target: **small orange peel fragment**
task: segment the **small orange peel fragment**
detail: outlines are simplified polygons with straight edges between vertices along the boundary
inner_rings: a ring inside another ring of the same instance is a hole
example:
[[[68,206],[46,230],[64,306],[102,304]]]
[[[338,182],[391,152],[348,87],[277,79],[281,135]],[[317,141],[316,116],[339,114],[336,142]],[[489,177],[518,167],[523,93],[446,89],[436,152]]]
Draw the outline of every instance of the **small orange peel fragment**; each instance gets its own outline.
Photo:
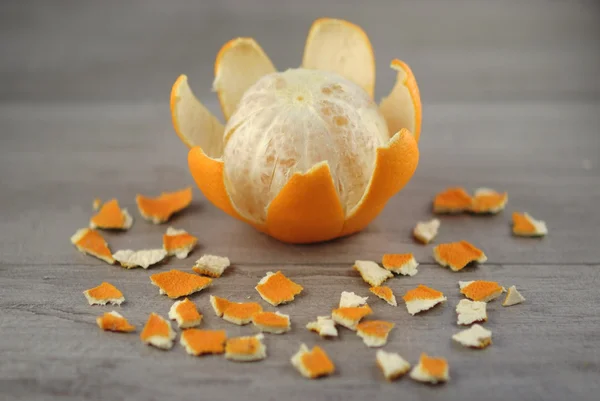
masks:
[[[372,314],[372,309],[367,305],[356,307],[345,307],[334,309],[332,312],[332,318],[336,323],[341,325],[351,330],[355,331],[358,324],[365,316]]]
[[[230,265],[230,261],[227,257],[223,257],[214,255],[204,255],[197,260],[192,268],[194,272],[199,274],[204,275],[215,278],[221,277],[224,272]]]
[[[269,271],[259,282],[255,288],[263,299],[270,304],[274,306],[285,303],[288,303],[294,300],[295,296],[301,293],[303,289],[303,287],[294,282],[282,274],[280,270],[275,273]]]
[[[314,346],[312,350],[309,350],[305,344],[301,344],[299,351],[291,357],[291,364],[306,378],[313,379],[330,375],[335,372],[335,366],[334,364],[324,350],[318,346]]]
[[[310,322],[306,325],[306,328],[311,331],[315,332],[322,337],[338,337],[338,332],[335,326],[335,323],[331,316],[317,316],[317,320]]]
[[[354,270],[358,271],[362,278],[365,282],[372,286],[379,286],[389,278],[393,277],[393,274],[389,271],[379,266],[376,262],[363,260],[356,260],[353,266]]]
[[[92,207],[94,211],[98,211],[100,208],[102,204],[102,200],[100,198],[96,198],[93,200]]]
[[[90,219],[90,228],[95,229],[97,228],[104,229],[128,230],[133,224],[133,219],[126,209],[121,209],[117,200],[115,199],[111,199],[102,205],[97,214]]]
[[[227,336],[225,330],[204,330],[191,328],[185,330],[181,333],[180,344],[185,348],[187,353],[194,356],[198,356],[206,354],[221,354],[225,352],[225,344],[227,340]]]
[[[478,281],[459,281],[460,293],[464,295],[468,298],[474,301],[488,302],[497,298],[505,291],[505,288],[501,286],[496,282],[490,281],[476,280]]]
[[[544,221],[534,219],[532,216],[527,213],[522,213],[514,212],[512,215],[513,228],[512,229],[513,234],[517,236],[528,237],[540,237],[545,236],[548,232],[546,224]]]
[[[418,364],[413,369],[410,374],[410,377],[414,380],[434,384],[446,382],[449,380],[449,366],[445,358],[431,357],[424,353],[422,353]]]
[[[114,264],[115,262],[107,243],[98,231],[88,228],[81,228],[71,238],[71,243],[82,253],[91,255],[110,264]]]
[[[278,313],[280,312],[258,312],[252,316],[252,321],[253,325],[261,331],[276,334],[281,334],[286,332],[291,329],[290,323],[290,319],[289,315]]]
[[[461,299],[456,307],[457,319],[457,325],[469,325],[475,322],[483,322],[487,321],[487,305],[485,302],[468,300],[469,299]]]
[[[446,301],[447,299],[442,292],[433,289],[424,285],[418,285],[417,287],[411,290],[407,291],[403,298],[406,304],[407,309],[410,314],[413,315],[423,311],[428,310],[441,303]]]
[[[169,220],[172,215],[184,209],[189,206],[192,200],[192,190],[190,186],[186,188],[172,192],[164,192],[157,197],[153,198],[138,194],[136,197],[136,201],[139,211],[143,218],[156,224],[164,223]]]
[[[352,292],[343,291],[341,294],[339,304],[338,306],[341,308],[344,307],[356,307],[361,306],[366,304],[368,297],[362,297]]]
[[[186,298],[180,301],[176,301],[171,307],[168,314],[169,319],[174,320],[177,322],[179,328],[183,329],[197,326],[201,323],[203,316],[198,310],[196,306],[192,301]]]
[[[451,187],[436,195],[433,204],[433,209],[434,213],[445,214],[443,213],[452,214],[461,213],[470,210],[473,200],[471,196],[461,187]]]
[[[115,260],[119,262],[122,267],[129,269],[139,267],[146,269],[152,265],[159,263],[167,256],[167,252],[163,249],[146,249],[134,251],[135,250],[126,249],[128,250],[120,250],[114,253],[112,256]]]
[[[185,230],[181,230],[169,227],[163,237],[163,248],[167,253],[168,256],[175,256],[179,259],[185,259],[198,242],[198,238],[186,232]]]
[[[452,338],[453,340],[466,347],[479,349],[483,349],[492,344],[492,332],[486,329],[482,326],[478,324],[475,324],[469,328],[462,331],[453,335]]]
[[[210,298],[210,302],[213,309],[218,317],[222,317],[226,308],[232,303],[227,299],[211,295]]]
[[[173,345],[173,341],[176,336],[175,332],[172,328],[170,322],[159,315],[155,313],[151,313],[141,333],[140,337],[143,342],[161,349],[170,349]]]
[[[262,341],[264,337],[262,333],[252,336],[231,338],[227,340],[225,347],[225,358],[235,361],[244,362],[248,362],[260,360],[266,358],[266,347]]]
[[[97,324],[101,329],[106,331],[121,332],[131,332],[135,331],[135,326],[131,325],[122,315],[115,311],[105,313],[101,316],[96,319]]]
[[[506,307],[511,306],[522,303],[526,300],[519,292],[516,287],[517,286],[512,285],[514,286],[509,287],[507,291],[507,294],[502,304],[502,306]]]
[[[125,301],[125,299],[121,291],[119,290],[113,285],[107,282],[102,282],[99,286],[86,290],[83,293],[88,301],[89,305],[105,305],[108,303],[115,305],[119,305]]]
[[[397,301],[393,292],[391,288],[386,286],[379,286],[375,287],[370,287],[370,292],[374,294],[381,299],[385,301],[390,305],[395,306],[397,306]]]
[[[378,350],[376,354],[376,359],[378,367],[381,369],[387,381],[391,381],[395,380],[407,373],[410,369],[411,365],[403,358],[397,353],[387,352],[383,350]]]
[[[416,275],[418,271],[417,268],[419,264],[415,259],[413,253],[408,253],[404,254],[384,254],[382,260],[382,264],[384,268],[394,273],[404,275],[412,276]]]
[[[419,221],[415,226],[413,230],[413,234],[414,238],[423,244],[427,244],[434,240],[438,233],[441,223],[439,219],[433,219],[428,221]]]
[[[212,284],[212,279],[174,269],[166,272],[157,273],[150,276],[150,280],[155,286],[159,287],[159,294],[166,294],[169,298],[174,299],[201,291]]]
[[[470,208],[470,211],[477,214],[494,214],[498,213],[504,209],[508,201],[508,195],[506,192],[500,193],[488,188],[480,188],[475,191],[472,204]]]
[[[448,267],[455,272],[461,270],[471,263],[476,262],[481,264],[487,261],[487,257],[484,252],[470,243],[463,240],[463,241],[441,244],[433,248],[433,256],[437,263],[444,267]]]
[[[387,343],[388,335],[395,326],[395,324],[391,322],[379,320],[370,320],[359,323],[357,326],[357,335],[362,338],[364,343],[369,347],[379,347],[383,346]]]
[[[262,311],[262,307],[260,304],[253,302],[239,303],[235,302],[231,302],[224,311],[222,318],[227,321],[231,323],[239,325],[243,325],[247,324],[251,322],[254,315]]]

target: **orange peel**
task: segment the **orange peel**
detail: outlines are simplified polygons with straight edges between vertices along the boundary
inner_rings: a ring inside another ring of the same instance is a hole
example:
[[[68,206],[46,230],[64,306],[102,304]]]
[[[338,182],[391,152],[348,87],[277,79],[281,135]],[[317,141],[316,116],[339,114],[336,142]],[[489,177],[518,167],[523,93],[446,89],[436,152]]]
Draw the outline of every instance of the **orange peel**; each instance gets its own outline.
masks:
[[[395,326],[395,324],[391,322],[379,320],[371,320],[362,322],[357,325],[357,335],[362,338],[364,343],[369,347],[379,347],[383,346],[387,343],[388,335]]]
[[[433,289],[424,285],[418,285],[417,287],[411,290],[407,291],[403,298],[406,304],[407,309],[410,314],[414,315],[423,311],[428,310],[441,303],[446,301],[447,299],[442,292]]]
[[[225,350],[225,358],[230,360],[242,362],[248,362],[260,360],[266,358],[266,347],[262,341],[264,337],[261,332],[260,334],[253,336],[231,338],[226,341]]]
[[[502,304],[502,306],[506,307],[511,306],[522,303],[526,300],[519,292],[516,287],[517,286],[512,285],[514,286],[509,287],[507,291],[507,294]]]
[[[157,273],[150,276],[151,283],[159,288],[159,293],[167,295],[169,298],[174,299],[201,291],[212,284],[212,279],[174,269],[166,272]]]
[[[394,273],[404,275],[413,276],[417,274],[418,272],[417,268],[419,264],[415,259],[413,253],[409,253],[405,254],[384,254],[382,260],[382,264],[384,268]]]
[[[115,199],[111,199],[103,204],[100,208],[97,214],[94,215],[90,220],[90,228],[94,229],[98,228],[103,229],[128,230],[133,225],[133,218],[126,209],[121,209],[117,200]]]
[[[513,228],[512,229],[513,234],[517,236],[530,237],[540,237],[545,236],[548,232],[546,224],[544,221],[534,219],[532,216],[527,213],[522,213],[514,212],[512,215]]]
[[[179,328],[184,329],[193,327],[197,326],[201,323],[203,316],[198,310],[195,304],[187,298],[180,301],[176,301],[171,307],[168,314],[169,319],[174,320],[177,322]]]
[[[290,323],[290,319],[289,315],[278,313],[280,312],[258,312],[252,316],[252,321],[253,325],[261,331],[276,334],[281,334],[286,332],[291,329]]]
[[[213,309],[218,317],[222,317],[226,308],[232,303],[227,299],[211,295],[210,298],[210,302]]]
[[[452,338],[453,340],[466,347],[479,349],[483,349],[492,344],[492,332],[486,329],[482,326],[478,324],[475,324],[468,329],[467,329],[453,335]]]
[[[115,260],[119,262],[122,267],[129,269],[139,267],[146,269],[152,265],[162,262],[167,255],[167,251],[163,249],[147,249],[135,251],[127,249],[128,250],[120,250],[114,253],[112,256]]]
[[[361,306],[366,304],[368,297],[362,297],[352,292],[343,291],[341,294],[339,304],[338,306],[341,308],[346,307],[356,307]]]
[[[371,292],[381,299],[385,301],[390,305],[395,306],[397,306],[397,301],[394,294],[393,293],[392,289],[386,286],[378,286],[376,287],[372,287],[370,288],[370,292]]]
[[[230,265],[230,261],[227,257],[223,257],[214,255],[204,255],[197,260],[192,268],[194,272],[199,274],[204,275],[215,278],[221,277],[224,272]]]
[[[474,199],[461,187],[451,187],[436,195],[433,202],[433,209],[434,213],[445,214],[452,214],[461,213],[470,210]]]
[[[464,295],[468,298],[474,301],[488,302],[497,298],[504,292],[506,291],[504,287],[500,286],[497,282],[489,281],[478,280],[474,281],[459,281],[460,293]]]
[[[338,308],[333,310],[331,316],[334,322],[343,326],[351,330],[356,331],[356,328],[360,321],[366,316],[372,314],[372,309],[367,305],[356,307],[344,307]]]
[[[508,201],[508,195],[506,192],[500,193],[492,189],[486,188],[480,188],[475,191],[472,204],[469,210],[470,212],[478,214],[496,214],[504,209]]]
[[[305,344],[301,344],[299,351],[291,357],[291,364],[306,378],[313,379],[330,375],[335,372],[335,366],[334,364],[324,350],[318,346],[314,346],[312,350],[309,350]]]
[[[453,271],[459,271],[461,270],[471,263],[476,262],[481,264],[487,261],[487,257],[484,252],[465,240],[456,242],[441,244],[433,248],[433,256],[437,263],[444,267],[448,267]]]
[[[365,282],[372,286],[379,286],[389,278],[393,277],[393,274],[389,271],[380,267],[376,262],[370,261],[360,260],[356,260],[353,266],[354,270],[358,271],[362,278]]]
[[[466,299],[461,299],[456,307],[457,319],[457,325],[469,325],[476,322],[483,322],[487,321],[487,303],[479,301],[474,301]]]
[[[263,310],[261,305],[255,302],[245,302],[239,303],[230,301],[224,298],[217,297],[210,295],[210,302],[216,315],[229,322],[239,325],[245,325],[251,322],[254,315],[261,312]]]
[[[175,256],[179,259],[185,259],[198,242],[198,238],[190,234],[186,231],[169,227],[163,237],[163,248],[167,253],[168,256]]]
[[[108,303],[115,305],[119,305],[125,301],[125,299],[121,291],[119,290],[113,285],[107,282],[102,282],[99,286],[86,290],[83,293],[87,300],[90,305],[105,305]]]
[[[102,200],[99,198],[95,198],[92,203],[92,207],[94,211],[98,211],[100,208],[102,204]]]
[[[154,346],[158,348],[167,350],[172,348],[176,333],[172,328],[170,322],[159,315],[155,313],[151,313],[140,335],[142,342]]]
[[[208,354],[221,354],[225,352],[225,344],[227,340],[227,336],[225,330],[204,330],[191,328],[185,330],[181,333],[180,344],[185,348],[187,353],[194,356],[198,356]]]
[[[105,331],[122,332],[132,332],[136,330],[135,326],[131,325],[122,315],[115,311],[105,313],[101,316],[96,319],[97,324],[101,329]]]
[[[417,240],[423,244],[427,244],[431,242],[437,236],[439,228],[441,224],[440,220],[436,219],[434,219],[427,221],[419,221],[415,226],[413,230],[413,235]]]
[[[192,198],[192,190],[190,186],[186,188],[172,192],[163,192],[157,197],[149,197],[139,194],[136,197],[136,201],[139,211],[143,218],[156,224],[164,223],[170,219],[172,215],[181,211],[190,205]]]
[[[259,282],[255,288],[263,300],[264,300],[274,306],[285,303],[288,303],[294,300],[295,296],[301,293],[303,289],[303,287],[294,282],[281,273],[281,271],[277,271],[276,273],[268,272]]]
[[[378,366],[382,371],[386,380],[391,381],[395,380],[404,375],[410,370],[411,365],[403,358],[397,353],[387,352],[383,350],[378,350],[376,354],[376,360]]]
[[[88,228],[81,228],[71,238],[71,243],[82,253],[91,255],[110,264],[114,264],[115,262],[107,243],[98,231]]]
[[[414,380],[427,383],[436,384],[449,381],[449,365],[445,358],[431,357],[422,352],[419,362],[410,373],[410,377]]]
[[[170,104],[174,130],[189,148],[188,163],[194,180],[207,199],[228,214],[283,242],[306,243],[325,241],[359,232],[380,214],[388,200],[404,187],[416,170],[419,158],[418,141],[421,122],[420,96],[413,74],[405,63],[395,59],[390,66],[397,71],[397,83],[380,108],[372,101],[375,76],[375,65],[370,42],[362,29],[346,21],[322,17],[314,23],[309,32],[303,58],[303,67],[279,73],[257,43],[249,38],[237,38],[224,45],[217,57],[214,83],[227,123],[225,128],[197,99],[189,87],[186,75],[181,75],[173,85]],[[356,123],[361,125],[355,141],[347,132]],[[283,140],[279,132],[286,132],[285,138],[295,138],[298,144]],[[342,103],[330,101],[327,97],[345,99]],[[292,135],[294,130],[308,130],[301,135]],[[306,149],[302,156],[294,154],[298,149]]]
[[[322,337],[338,337],[338,332],[335,326],[335,321],[329,316],[317,316],[317,320],[310,322],[306,326],[306,328],[311,331],[315,332]]]

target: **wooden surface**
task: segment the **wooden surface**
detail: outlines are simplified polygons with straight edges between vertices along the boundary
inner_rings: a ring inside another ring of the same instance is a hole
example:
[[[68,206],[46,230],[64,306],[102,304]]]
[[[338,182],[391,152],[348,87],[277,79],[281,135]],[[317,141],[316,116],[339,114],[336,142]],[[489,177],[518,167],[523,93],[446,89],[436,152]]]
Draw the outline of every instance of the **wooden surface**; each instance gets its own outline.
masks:
[[[268,0],[207,2],[143,0],[129,2],[9,1],[0,4],[0,183],[0,400],[107,399],[150,400],[177,399],[226,400],[371,400],[400,399],[445,400],[597,400],[600,366],[600,249],[598,201],[600,197],[600,68],[598,7],[595,1],[382,1],[368,7],[358,1],[301,1],[287,6]],[[386,93],[394,77],[385,64],[394,56],[411,63],[421,87],[424,104],[421,162],[414,178],[364,233],[325,244],[294,246],[279,243],[221,214],[195,188],[193,206],[170,222],[199,236],[201,245],[186,261],[173,260],[161,267],[128,271],[79,254],[69,242],[70,235],[88,223],[93,197],[116,198],[134,214],[135,224],[128,233],[105,235],[113,249],[160,246],[165,226],[154,226],[140,219],[133,199],[138,192],[149,195],[193,184],[186,166],[186,150],[172,131],[168,109],[169,87],[179,73],[187,73],[195,90],[213,111],[218,107],[210,88],[213,58],[221,44],[237,35],[255,36],[281,69],[298,65],[305,35],[313,18],[323,15],[345,17],[362,25],[370,35],[378,58],[378,98]],[[203,252],[230,256],[235,266],[210,289],[192,297],[204,314],[203,328],[225,328],[230,336],[253,333],[253,327],[238,327],[215,317],[208,303],[209,294],[261,301],[253,287],[268,270],[279,269],[306,288],[297,301],[278,309],[292,316],[293,331],[283,336],[266,335],[268,359],[256,364],[237,364],[220,357],[191,358],[178,344],[168,353],[143,345],[137,336],[100,332],[94,318],[111,307],[89,307],[81,291],[108,280],[124,291],[127,302],[117,309],[140,328],[151,311],[166,315],[172,302],[151,286],[148,275],[174,267],[187,270]],[[420,264],[418,276],[387,281],[398,297],[420,282],[447,293],[448,304],[412,318],[401,303],[396,309],[371,296],[374,317],[392,320],[397,324],[385,349],[399,352],[414,364],[422,351],[448,358],[452,382],[433,388],[405,379],[389,385],[374,365],[374,353],[353,333],[341,328],[339,340],[325,341],[304,329],[304,324],[334,307],[342,289],[368,295],[368,288],[350,267],[356,258],[378,260],[384,252],[414,252]],[[488,263],[456,274],[434,264],[430,247],[413,244],[409,232],[416,221],[430,217],[430,202],[435,193],[449,185],[486,186],[509,192],[508,210],[496,217],[444,217],[437,242],[467,239],[482,247],[489,257]],[[464,350],[449,340],[456,331],[454,308],[459,299],[457,280],[482,278],[518,286],[528,302],[504,309],[497,300],[489,305],[489,323],[495,344],[483,351]],[[339,369],[333,377],[313,382],[301,378],[288,361],[301,342],[323,345]],[[516,209],[546,220],[551,234],[545,239],[520,239],[510,236],[509,216]]]

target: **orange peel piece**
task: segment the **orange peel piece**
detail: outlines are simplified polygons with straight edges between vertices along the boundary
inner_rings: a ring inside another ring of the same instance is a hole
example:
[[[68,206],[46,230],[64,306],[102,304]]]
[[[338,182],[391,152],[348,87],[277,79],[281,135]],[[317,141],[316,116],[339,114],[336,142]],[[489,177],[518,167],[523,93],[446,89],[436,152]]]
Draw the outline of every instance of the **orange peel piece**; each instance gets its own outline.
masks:
[[[448,267],[453,271],[459,271],[471,263],[476,262],[481,264],[487,261],[487,257],[484,252],[470,243],[463,240],[463,241],[441,244],[433,248],[433,256],[437,263],[444,267]]]
[[[88,228],[83,228],[78,230],[70,239],[72,244],[82,253],[91,255],[110,264],[114,264],[115,262],[107,243],[98,231]]]
[[[492,189],[486,188],[480,188],[475,191],[472,204],[469,210],[473,213],[480,214],[497,214],[504,209],[508,201],[508,195],[506,192],[500,193]]]
[[[170,322],[159,315],[155,313],[151,313],[141,333],[140,337],[143,342],[161,349],[171,349],[173,345],[173,341],[176,336],[175,332],[172,328]]]
[[[460,293],[464,295],[468,298],[474,301],[488,302],[497,298],[504,292],[506,291],[504,287],[500,286],[497,282],[489,281],[478,280],[474,281],[459,281]]]
[[[101,316],[96,319],[97,324],[101,329],[105,331],[122,332],[132,332],[136,330],[135,326],[131,325],[122,315],[115,311],[105,313]]]
[[[216,278],[220,277],[224,272],[230,265],[230,261],[227,257],[223,257],[214,255],[204,255],[197,260],[192,268],[194,272],[211,277]]]
[[[356,307],[361,306],[366,304],[368,297],[362,297],[352,292],[343,291],[341,294],[339,304],[338,306],[341,308],[344,307]]]
[[[119,262],[122,267],[129,269],[139,267],[146,269],[152,265],[159,263],[167,256],[167,252],[163,249],[148,249],[135,251],[127,249],[129,250],[120,250],[114,253],[112,256],[115,260]]]
[[[262,312],[262,306],[255,302],[243,302],[245,303],[232,302],[224,298],[217,297],[211,295],[210,300],[211,305],[217,316],[221,317],[225,320],[238,325],[244,325],[250,323],[255,314]]]
[[[440,220],[436,219],[434,219],[427,221],[419,221],[415,226],[413,230],[413,235],[417,240],[423,244],[427,244],[431,242],[437,236],[439,228],[441,224]]]
[[[386,286],[375,286],[377,287],[372,287],[370,288],[370,292],[371,292],[381,299],[385,301],[390,305],[395,306],[397,306],[397,301],[393,292],[391,288]]]
[[[369,347],[379,347],[383,346],[387,343],[388,335],[395,326],[395,324],[391,322],[379,320],[370,320],[368,321],[362,322],[357,325],[357,335],[362,338],[364,343]]]
[[[449,381],[449,366],[445,358],[431,357],[424,353],[422,353],[418,364],[413,369],[410,374],[410,377],[414,380],[434,384],[441,383]]]
[[[172,192],[163,192],[157,197],[153,198],[138,194],[136,197],[136,201],[139,211],[143,218],[156,224],[164,223],[169,220],[172,215],[183,210],[184,209],[189,206],[192,200],[192,190],[190,186],[186,188]]]
[[[94,211],[98,211],[100,208],[102,204],[102,200],[99,198],[95,198],[92,203],[92,207]]]
[[[194,356],[198,356],[208,354],[221,354],[225,352],[225,344],[227,340],[227,336],[225,330],[204,330],[191,328],[185,330],[181,333],[180,344],[185,348],[187,353]]]
[[[103,204],[97,214],[90,219],[90,228],[94,229],[98,228],[105,229],[128,230],[133,225],[133,218],[126,209],[121,209],[117,200],[116,199],[112,199]]]
[[[320,18],[313,22],[307,37],[304,51],[302,64],[303,68],[323,70],[336,73],[360,86],[372,97],[374,93],[375,77],[375,60],[373,50],[369,38],[361,27],[344,20],[328,18]]]
[[[253,325],[261,331],[276,334],[281,334],[286,332],[290,330],[291,328],[289,315],[278,313],[280,312],[258,312],[252,316],[252,321]]]
[[[457,325],[469,325],[475,322],[483,322],[487,321],[487,303],[478,301],[473,301],[466,299],[461,299],[456,307],[457,319]]]
[[[433,202],[433,209],[434,213],[443,214],[452,214],[461,213],[470,210],[473,202],[472,198],[462,187],[451,187],[436,195]]]
[[[383,350],[378,350],[376,354],[376,359],[378,367],[381,369],[387,381],[391,381],[395,380],[404,375],[410,370],[411,365],[403,358],[397,353],[387,352]]]
[[[218,317],[222,317],[226,308],[232,303],[227,299],[211,295],[210,298],[210,302],[213,309]]]
[[[310,322],[305,326],[309,330],[318,333],[322,337],[338,337],[338,332],[335,326],[335,323],[331,316],[317,316],[317,320]]]
[[[253,336],[231,338],[227,340],[225,347],[225,358],[235,361],[244,362],[248,362],[260,360],[266,358],[266,347],[262,341],[264,337],[261,332],[260,334]]]
[[[312,350],[309,350],[305,344],[301,344],[299,351],[290,359],[292,364],[305,378],[313,379],[330,375],[335,372],[335,366],[324,350],[318,346],[314,346]]]
[[[441,303],[446,301],[447,299],[442,292],[436,290],[421,284],[415,288],[407,291],[403,298],[406,304],[407,309],[410,314],[414,315],[423,311],[428,310]]]
[[[389,67],[398,72],[396,82],[389,95],[381,100],[380,105],[380,110],[386,120],[391,135],[405,127],[413,133],[416,141],[418,142],[420,137],[422,117],[422,108],[419,89],[414,74],[408,65],[404,62],[395,58],[391,63]]]
[[[483,349],[492,344],[492,332],[486,329],[482,326],[478,324],[475,324],[468,329],[467,329],[453,335],[452,338],[453,340],[466,347],[479,349]]]
[[[512,230],[513,234],[517,236],[530,237],[540,237],[545,236],[548,232],[546,224],[544,221],[534,219],[532,216],[527,213],[522,213],[514,212],[512,215],[513,226]]]
[[[275,273],[269,271],[259,282],[255,288],[263,300],[264,300],[274,306],[285,303],[288,303],[294,300],[295,296],[301,293],[303,289],[303,287],[294,282],[282,274],[280,270]]]
[[[153,285],[159,287],[159,294],[166,294],[169,298],[174,299],[201,291],[212,284],[212,279],[174,269],[172,270],[151,275],[150,279]]]
[[[198,242],[198,238],[188,233],[184,230],[176,229],[172,227],[168,227],[167,231],[163,236],[163,248],[167,253],[168,256],[175,256],[179,259],[185,259]]]
[[[393,274],[389,271],[380,267],[377,263],[372,261],[356,260],[353,266],[354,270],[358,271],[362,278],[365,282],[372,286],[379,286],[389,278],[393,277]]]
[[[382,264],[384,268],[394,273],[404,275],[412,276],[416,275],[418,271],[417,268],[419,264],[415,259],[413,253],[408,253],[404,254],[384,254],[382,260]]]
[[[213,83],[213,90],[217,93],[225,120],[228,120],[236,109],[244,93],[261,78],[266,75],[276,71],[275,67],[270,59],[258,43],[252,38],[235,38],[223,45],[216,57],[214,68],[215,77]]]
[[[171,307],[168,314],[169,319],[174,320],[177,322],[179,328],[185,329],[197,326],[201,323],[203,316],[198,310],[196,306],[192,301],[186,298],[180,301],[176,301]]]
[[[366,316],[372,314],[372,309],[367,305],[356,307],[344,307],[338,308],[333,310],[331,316],[334,322],[343,326],[351,330],[356,331],[356,328],[360,321]]]
[[[514,286],[509,287],[507,291],[507,294],[502,304],[502,306],[506,307],[511,306],[522,303],[526,300],[519,292],[516,287],[517,286],[512,285]]]
[[[105,305],[108,303],[115,305],[119,305],[125,301],[125,299],[121,291],[119,290],[113,285],[107,282],[102,282],[99,286],[86,290],[83,293],[87,300],[90,305]]]

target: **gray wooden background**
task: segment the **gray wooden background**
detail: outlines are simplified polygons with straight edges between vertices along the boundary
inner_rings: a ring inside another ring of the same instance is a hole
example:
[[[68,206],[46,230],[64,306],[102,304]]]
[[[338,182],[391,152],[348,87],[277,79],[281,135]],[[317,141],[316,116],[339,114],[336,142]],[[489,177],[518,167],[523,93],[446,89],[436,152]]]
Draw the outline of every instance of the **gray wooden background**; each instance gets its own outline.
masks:
[[[0,7],[0,400],[109,399],[148,400],[179,399],[224,400],[379,400],[392,399],[443,400],[593,400],[600,390],[600,269],[600,5],[595,0],[319,1],[230,0],[212,1],[56,1],[6,0]],[[179,73],[187,73],[193,88],[212,111],[218,112],[215,95],[210,92],[214,56],[223,43],[236,36],[255,36],[280,69],[298,66],[310,22],[320,16],[344,17],[363,26],[371,38],[377,57],[377,99],[386,94],[395,79],[387,64],[395,56],[411,64],[420,85],[424,107],[420,165],[413,180],[362,234],[325,244],[294,246],[279,243],[221,214],[196,191],[193,206],[171,222],[199,236],[201,245],[186,261],[173,260],[150,271],[128,271],[77,253],[68,238],[90,218],[92,199],[116,197],[132,211],[136,220],[131,232],[106,235],[113,249],[158,246],[165,227],[149,225],[138,216],[134,201],[135,193],[154,194],[192,184],[186,165],[186,150],[172,131],[168,107],[169,89]],[[128,301],[118,310],[141,328],[151,310],[166,315],[171,303],[148,282],[150,273],[174,267],[189,270],[194,259],[205,252],[230,256],[235,266],[209,290],[194,297],[205,317],[204,327],[225,328],[230,336],[254,332],[252,327],[238,327],[217,319],[209,308],[208,294],[259,301],[253,287],[267,270],[279,269],[305,287],[304,295],[280,310],[291,315],[294,331],[282,336],[267,335],[268,359],[257,364],[237,364],[218,357],[192,358],[178,345],[167,353],[141,344],[138,336],[100,332],[93,320],[109,307],[89,307],[80,292],[105,280],[121,287]],[[422,351],[449,358],[452,382],[433,388],[404,379],[389,385],[374,365],[374,350],[367,349],[356,335],[341,329],[341,339],[325,342],[302,326],[335,305],[342,289],[368,295],[368,288],[350,268],[355,258],[378,260],[384,252],[414,252],[421,265],[418,276],[387,281],[399,296],[420,282],[446,292],[449,303],[420,316],[410,317],[402,304],[396,309],[370,297],[377,316],[397,323],[386,349],[399,352],[413,363]],[[492,218],[444,217],[438,242],[467,239],[482,247],[490,262],[457,274],[434,265],[430,248],[413,244],[409,233],[416,220],[429,218],[432,195],[448,185],[487,186],[510,192],[507,211]],[[456,281],[481,278],[519,286],[527,303],[503,309],[497,301],[490,304],[488,328],[494,331],[494,345],[483,351],[465,350],[451,343],[450,336],[457,331],[454,308],[459,299]],[[312,382],[301,378],[288,361],[301,342],[323,345],[339,368],[334,377]],[[551,234],[541,241],[510,237],[510,213],[514,210],[523,210],[547,221]]]

